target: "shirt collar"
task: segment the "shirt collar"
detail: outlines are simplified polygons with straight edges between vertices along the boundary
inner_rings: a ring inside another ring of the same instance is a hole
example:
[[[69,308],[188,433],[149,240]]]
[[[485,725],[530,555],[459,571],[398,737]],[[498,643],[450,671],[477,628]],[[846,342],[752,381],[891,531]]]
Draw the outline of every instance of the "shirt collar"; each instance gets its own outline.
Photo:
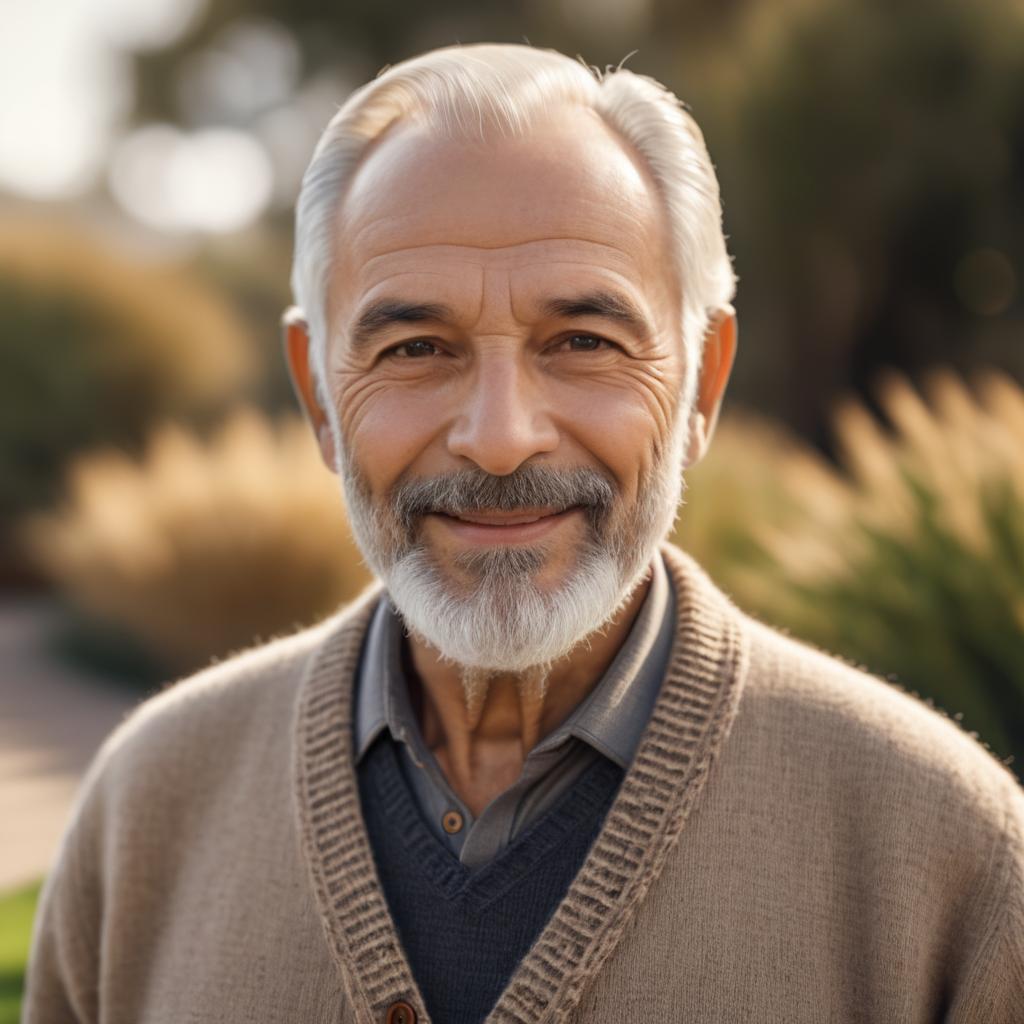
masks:
[[[653,558],[650,587],[627,637],[600,681],[569,717],[529,753],[541,755],[563,745],[570,737],[577,737],[626,769],[631,762],[648,721],[666,669],[674,628],[674,594],[660,553]],[[364,657],[358,674],[355,718],[355,757],[357,765],[378,735],[387,728],[395,740],[407,743],[415,756],[421,744],[419,729],[411,706],[402,663],[403,621],[385,593],[379,603],[370,623]]]
[[[382,596],[370,622],[364,655],[357,677],[357,697],[354,720],[355,736],[355,759],[358,764],[371,744],[384,729],[389,727],[395,740],[401,740],[405,732],[415,725],[401,664],[401,644],[404,633],[402,620],[385,592]]]
[[[674,612],[670,581],[661,556],[657,554],[652,563],[650,588],[627,636],[612,662],[595,687],[562,724],[539,743],[532,752],[542,753],[560,746],[571,735],[590,745],[625,769],[629,767],[656,700],[665,671],[674,630]]]

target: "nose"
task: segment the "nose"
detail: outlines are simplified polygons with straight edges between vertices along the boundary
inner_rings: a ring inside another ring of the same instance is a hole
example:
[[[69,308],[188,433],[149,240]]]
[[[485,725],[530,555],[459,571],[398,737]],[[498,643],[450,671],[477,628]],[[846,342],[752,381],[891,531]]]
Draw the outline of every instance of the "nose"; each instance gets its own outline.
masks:
[[[516,354],[503,352],[482,357],[467,384],[461,407],[450,428],[447,442],[450,454],[469,459],[486,472],[497,476],[509,475],[534,455],[555,451],[559,438],[540,384],[521,363]]]

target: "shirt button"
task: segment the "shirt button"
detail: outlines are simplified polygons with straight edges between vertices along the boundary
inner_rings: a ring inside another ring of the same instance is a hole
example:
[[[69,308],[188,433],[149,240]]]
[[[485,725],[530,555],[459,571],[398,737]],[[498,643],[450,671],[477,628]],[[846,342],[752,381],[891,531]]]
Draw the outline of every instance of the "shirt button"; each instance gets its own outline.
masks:
[[[416,1024],[416,1014],[411,1005],[403,1001],[399,1001],[394,1003],[388,1008],[386,1016],[386,1024]]]
[[[463,828],[464,820],[462,815],[457,810],[450,810],[444,814],[442,821],[442,825],[445,831],[449,834],[453,834],[457,833]]]

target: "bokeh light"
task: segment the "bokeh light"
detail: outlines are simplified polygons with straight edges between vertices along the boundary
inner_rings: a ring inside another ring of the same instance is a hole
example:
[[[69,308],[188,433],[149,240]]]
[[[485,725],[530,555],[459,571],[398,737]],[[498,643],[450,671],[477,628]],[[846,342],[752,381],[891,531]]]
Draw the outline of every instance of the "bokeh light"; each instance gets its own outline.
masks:
[[[54,199],[78,194],[89,188],[103,169],[110,141],[131,111],[134,95],[130,64],[124,51],[167,46],[181,35],[202,11],[203,0],[35,0],[31,3],[5,5],[0,40],[0,187],[38,199]]]
[[[164,231],[233,232],[253,222],[263,211],[270,199],[273,177],[269,158],[261,145],[249,135],[233,129],[210,129],[188,134],[168,125],[149,125],[130,135],[117,149],[111,167],[110,183],[113,194],[138,220]]]

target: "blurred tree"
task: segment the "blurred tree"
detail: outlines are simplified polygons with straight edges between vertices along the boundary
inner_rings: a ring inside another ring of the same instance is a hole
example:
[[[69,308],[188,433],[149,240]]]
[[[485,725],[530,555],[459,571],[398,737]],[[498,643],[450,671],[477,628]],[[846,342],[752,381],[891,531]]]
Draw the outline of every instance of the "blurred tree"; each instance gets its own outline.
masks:
[[[38,221],[19,224],[8,221],[0,232],[0,347],[3,371],[0,375],[0,582],[22,579],[28,568],[13,532],[19,516],[55,500],[64,464],[73,453],[103,443],[136,449],[151,426],[165,417],[184,417],[197,424],[213,421],[252,379],[255,367],[250,339],[220,297],[199,282],[174,270],[138,265],[106,251],[86,234]]]
[[[310,0],[211,0],[193,32],[165,51],[138,56],[138,120],[167,120],[188,126],[225,123],[266,135],[267,124],[307,126],[284,144],[291,162],[261,245],[238,247],[235,266],[218,261],[225,278],[253,310],[265,338],[275,400],[290,400],[276,341],[276,318],[266,316],[268,268],[290,246],[291,204],[316,134],[349,91],[381,68],[434,45],[491,39],[553,46],[602,67],[638,50],[629,65],[660,79],[685,99],[705,131],[723,186],[727,228],[740,277],[741,347],[730,392],[746,405],[777,416],[828,451],[828,410],[850,384],[871,404],[869,381],[883,364],[916,373],[933,363],[957,366],[996,365],[1024,381],[1024,350],[1018,276],[1024,250],[1024,10],[1015,0],[771,0],[689,0],[524,0],[487,4],[442,0],[423,9],[402,0],[359,0],[328,7]],[[239,32],[262,24],[265,45],[241,47]],[[283,279],[273,299],[288,297]]]
[[[1003,0],[905,0],[897,4],[868,0],[836,0],[814,4],[794,0],[751,9],[727,54],[720,55],[710,127],[718,158],[741,282],[740,301],[752,340],[738,365],[737,388],[821,444],[826,441],[829,408],[848,382],[871,403],[869,383],[881,365],[897,366],[916,376],[929,365],[999,366],[1024,380],[1024,315],[1016,272],[1024,259],[1024,8]]]

